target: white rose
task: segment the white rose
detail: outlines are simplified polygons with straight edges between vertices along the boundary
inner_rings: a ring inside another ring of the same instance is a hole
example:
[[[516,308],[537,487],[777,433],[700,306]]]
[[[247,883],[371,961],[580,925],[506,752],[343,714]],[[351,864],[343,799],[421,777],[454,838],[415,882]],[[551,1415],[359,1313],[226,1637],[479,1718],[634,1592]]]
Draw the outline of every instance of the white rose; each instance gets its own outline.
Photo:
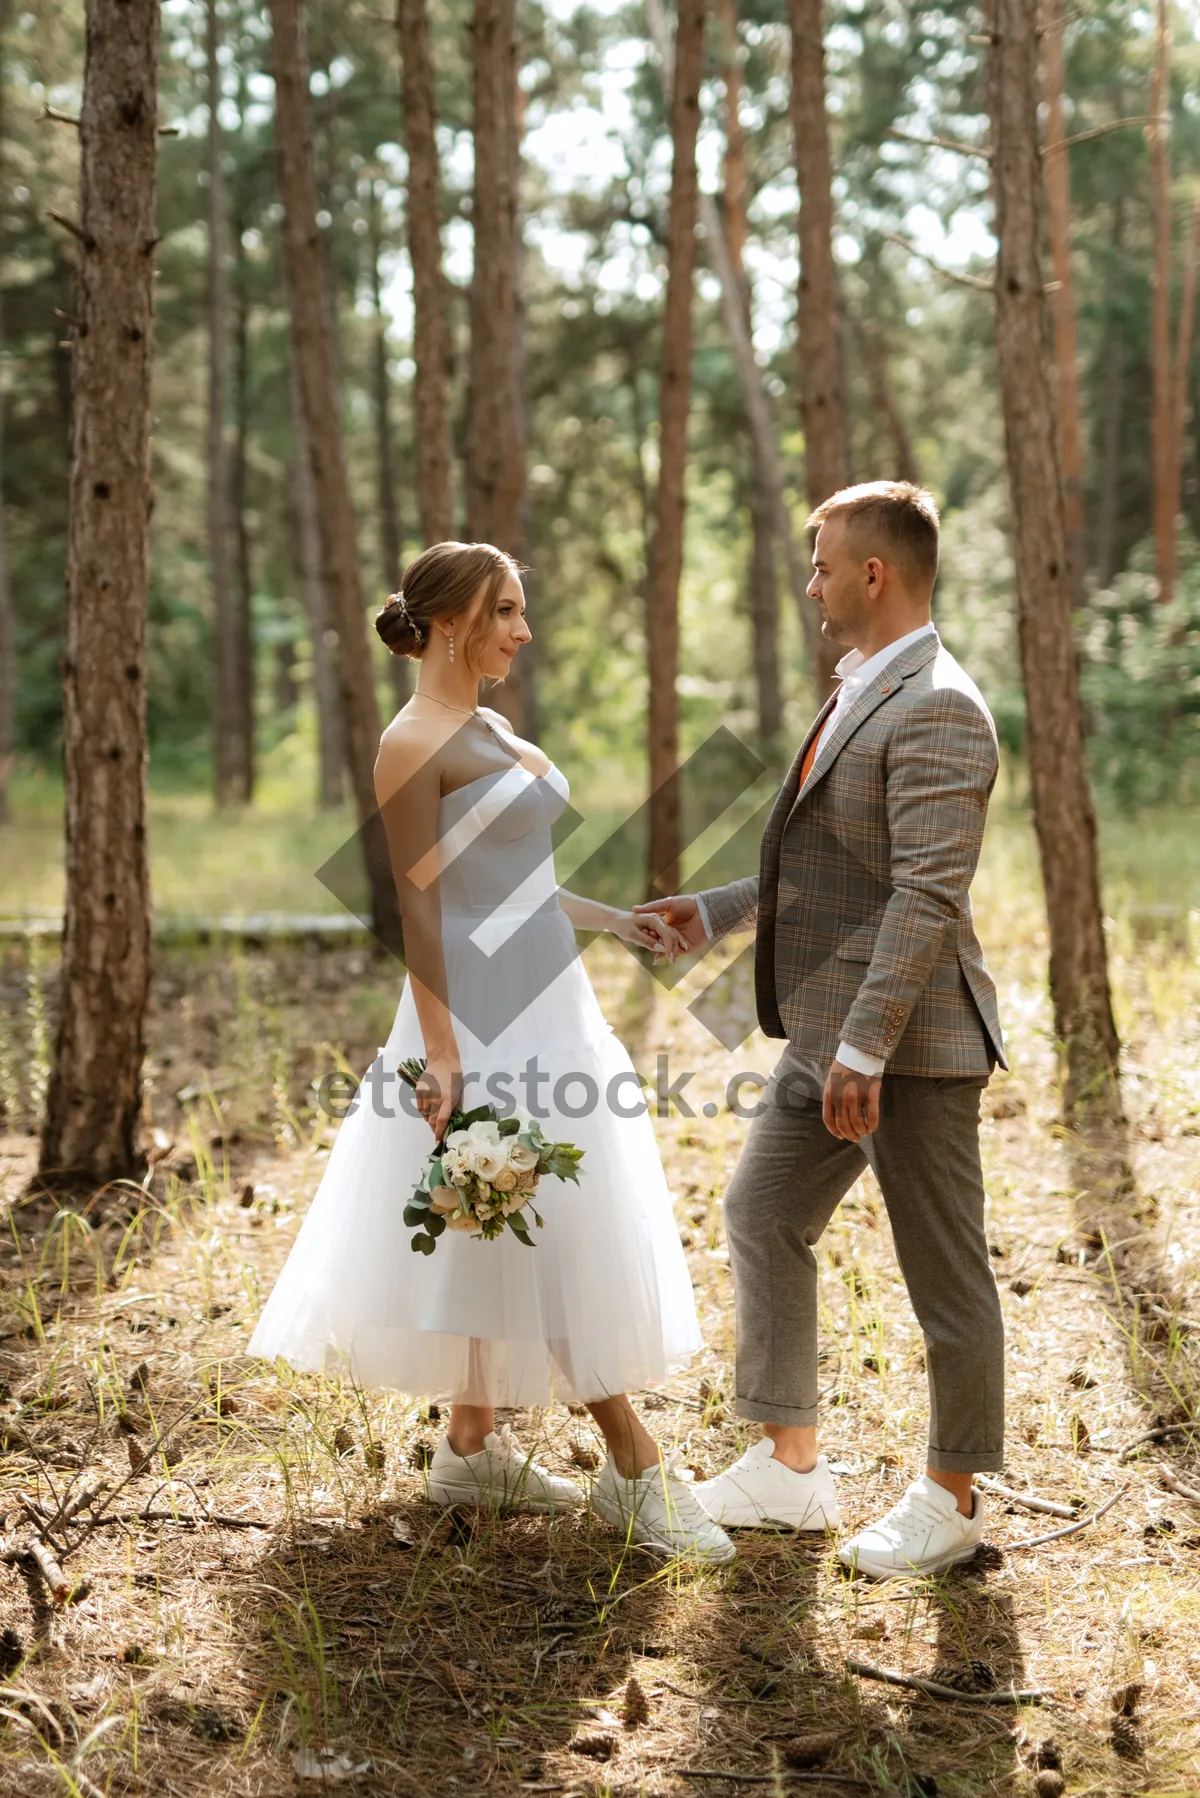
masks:
[[[529,1171],[536,1167],[538,1162],[538,1155],[537,1151],[519,1143],[515,1137],[508,1143],[508,1163],[519,1172]]]
[[[495,1120],[485,1119],[479,1120],[469,1126],[466,1134],[474,1143],[497,1143],[500,1139],[500,1133],[498,1124]]]
[[[498,1192],[505,1193],[513,1191],[517,1184],[518,1174],[517,1170],[509,1164],[504,1164],[492,1178],[492,1185]]]
[[[460,1203],[461,1195],[456,1187],[440,1186],[432,1189],[430,1200],[430,1209],[434,1212],[440,1214],[447,1214],[457,1209]]]
[[[503,1150],[496,1145],[490,1145],[475,1151],[473,1165],[477,1177],[490,1184],[494,1182],[501,1169],[507,1166],[507,1160]]]
[[[461,1150],[452,1148],[446,1150],[441,1159],[442,1171],[446,1180],[457,1187],[466,1186],[471,1176],[471,1169]]]

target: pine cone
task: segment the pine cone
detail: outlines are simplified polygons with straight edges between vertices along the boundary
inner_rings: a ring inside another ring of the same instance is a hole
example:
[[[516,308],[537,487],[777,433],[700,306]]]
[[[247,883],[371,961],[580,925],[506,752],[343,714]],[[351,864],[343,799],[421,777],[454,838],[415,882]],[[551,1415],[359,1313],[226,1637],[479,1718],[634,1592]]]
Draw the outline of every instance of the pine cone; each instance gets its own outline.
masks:
[[[354,1452],[357,1447],[357,1441],[353,1431],[348,1425],[342,1424],[336,1429],[333,1439],[333,1446],[337,1455],[341,1458],[348,1456]]]
[[[801,1770],[816,1767],[826,1761],[839,1745],[842,1738],[837,1732],[826,1731],[797,1736],[783,1747],[783,1757],[785,1764],[792,1769]]]
[[[615,1752],[616,1742],[612,1735],[597,1733],[578,1736],[569,1743],[571,1751],[599,1760],[610,1760]]]
[[[386,1470],[387,1458],[385,1445],[380,1441],[371,1440],[365,1445],[364,1452],[365,1463],[368,1470],[375,1473],[382,1473]]]
[[[1055,1769],[1045,1769],[1037,1773],[1034,1782],[1034,1790],[1038,1798],[1062,1798],[1066,1783],[1062,1772]]]
[[[936,1667],[928,1677],[932,1682],[954,1690],[969,1694],[995,1690],[996,1684],[995,1674],[989,1665],[981,1661],[973,1660],[962,1667],[957,1667],[952,1664],[942,1664]]]
[[[650,1715],[650,1706],[644,1690],[636,1676],[631,1674],[625,1688],[622,1714],[624,1724],[627,1729],[633,1729],[647,1722]]]
[[[572,1464],[585,1471],[594,1471],[600,1464],[600,1457],[593,1445],[584,1436],[577,1436],[572,1439],[569,1457]]]
[[[409,1450],[409,1460],[414,1468],[423,1471],[429,1467],[433,1458],[434,1448],[427,1437],[418,1437],[412,1443]]]
[[[1135,1722],[1130,1718],[1119,1715],[1113,1718],[1110,1735],[1111,1746],[1116,1754],[1123,1759],[1133,1760],[1142,1758],[1145,1752],[1143,1738]]]

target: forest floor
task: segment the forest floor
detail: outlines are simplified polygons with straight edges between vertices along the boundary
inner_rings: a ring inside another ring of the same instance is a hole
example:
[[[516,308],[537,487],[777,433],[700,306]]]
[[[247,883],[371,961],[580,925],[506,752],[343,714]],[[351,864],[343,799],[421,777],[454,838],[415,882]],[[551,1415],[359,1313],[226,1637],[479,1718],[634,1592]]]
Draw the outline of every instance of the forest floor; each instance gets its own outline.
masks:
[[[710,1794],[769,1791],[1000,1794],[1081,1794],[1200,1792],[1200,1501],[1200,1423],[1193,1434],[1199,1368],[1200,1096],[1200,916],[1149,932],[1119,917],[1112,932],[1130,1123],[1120,1138],[1088,1152],[1058,1131],[1044,985],[1045,942],[1033,889],[996,855],[982,875],[981,914],[1014,1062],[985,1095],[990,1238],[1009,1336],[1008,1484],[1097,1519],[1070,1537],[1028,1546],[1065,1523],[989,1496],[985,1552],[945,1578],[877,1583],[847,1578],[824,1536],[741,1532],[733,1566],[708,1573],[643,1560],[593,1520],[446,1516],[423,1500],[420,1468],[439,1429],[435,1406],[270,1369],[246,1357],[248,1335],[320,1176],[336,1127],[313,1108],[313,1082],[339,1066],[361,1073],[387,1035],[399,988],[395,967],[359,948],[238,944],[231,953],[179,948],[158,954],[147,1068],[156,1164],[144,1187],[116,1186],[69,1212],[28,1190],[37,1148],[28,1123],[43,1077],[57,972],[50,947],[14,945],[0,963],[0,1089],[9,1121],[0,1152],[6,1235],[0,1246],[0,1504],[11,1544],[29,1527],[25,1501],[53,1509],[94,1475],[111,1490],[54,1534],[71,1595],[58,1605],[27,1558],[0,1562],[0,1792],[267,1795],[330,1789],[384,1794]],[[847,1532],[886,1509],[920,1465],[925,1416],[924,1361],[877,1190],[868,1175],[842,1205],[821,1246],[826,1453],[836,1465]],[[733,1416],[731,1285],[721,1199],[748,1125],[722,1106],[716,1116],[655,1120],[708,1345],[692,1367],[637,1401],[655,1435],[704,1477],[742,1451],[749,1428]],[[699,1102],[720,1098],[733,1067],[770,1070],[778,1047],[756,1034],[731,1058],[685,1008],[696,981],[665,994],[611,939],[585,952],[606,1013],[643,1073],[666,1051]],[[560,1408],[507,1414],[527,1448],[587,1484],[598,1444],[588,1419]],[[1027,1704],[942,1698],[861,1676],[848,1661],[899,1673],[1045,1693]]]

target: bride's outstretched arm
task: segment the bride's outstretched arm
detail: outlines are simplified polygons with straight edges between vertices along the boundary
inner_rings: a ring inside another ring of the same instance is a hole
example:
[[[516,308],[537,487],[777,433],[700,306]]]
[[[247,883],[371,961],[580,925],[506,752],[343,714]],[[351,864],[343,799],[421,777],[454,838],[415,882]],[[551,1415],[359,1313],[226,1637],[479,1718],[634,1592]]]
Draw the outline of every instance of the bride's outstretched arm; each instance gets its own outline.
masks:
[[[424,1041],[427,1067],[417,1090],[417,1104],[439,1140],[461,1095],[461,1063],[448,996],[442,939],[438,876],[441,862],[438,839],[441,795],[439,759],[422,744],[399,731],[383,739],[375,767],[376,795],[384,821],[390,858],[402,915],[404,955]]]
[[[559,905],[576,929],[610,931],[632,946],[650,949],[672,960],[685,948],[682,938],[661,918],[655,915],[639,916],[631,910],[626,910],[578,895],[560,887],[558,893]]]

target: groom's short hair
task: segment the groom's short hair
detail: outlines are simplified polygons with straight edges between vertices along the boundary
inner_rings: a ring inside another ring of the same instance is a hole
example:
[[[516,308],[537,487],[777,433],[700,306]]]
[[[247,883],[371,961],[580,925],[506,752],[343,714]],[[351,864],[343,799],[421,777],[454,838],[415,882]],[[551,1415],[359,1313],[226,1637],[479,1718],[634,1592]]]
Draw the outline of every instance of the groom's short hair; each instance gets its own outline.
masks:
[[[855,485],[838,491],[813,510],[806,521],[807,528],[817,529],[834,515],[845,520],[848,546],[864,559],[874,554],[894,565],[908,588],[933,584],[939,561],[939,518],[935,499],[926,489],[905,481],[879,481]]]

